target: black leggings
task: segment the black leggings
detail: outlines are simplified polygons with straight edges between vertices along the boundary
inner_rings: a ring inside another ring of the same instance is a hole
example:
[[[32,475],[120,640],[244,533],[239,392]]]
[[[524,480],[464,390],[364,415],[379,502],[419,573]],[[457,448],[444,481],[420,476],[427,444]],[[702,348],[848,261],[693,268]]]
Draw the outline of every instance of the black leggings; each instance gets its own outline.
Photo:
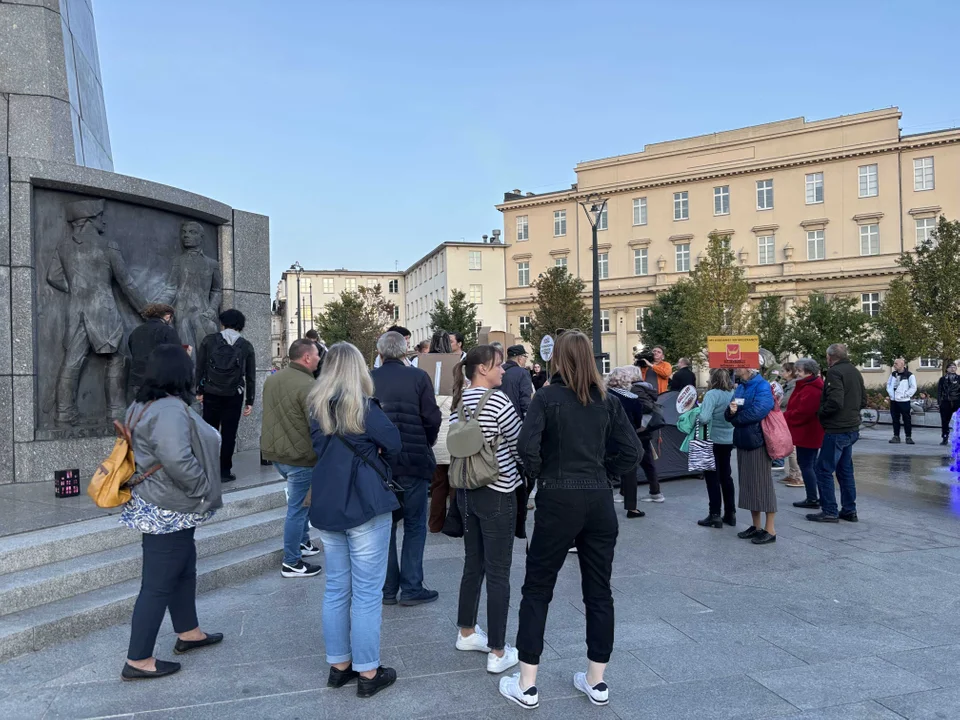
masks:
[[[714,443],[713,447],[716,469],[704,472],[709,501],[709,515],[721,515],[721,502],[726,515],[732,515],[736,514],[735,493],[731,465],[732,445]]]
[[[655,465],[651,441],[649,438],[640,438],[643,451],[643,455],[639,465],[643,470],[649,485],[648,493],[652,495],[660,494],[660,486]]]

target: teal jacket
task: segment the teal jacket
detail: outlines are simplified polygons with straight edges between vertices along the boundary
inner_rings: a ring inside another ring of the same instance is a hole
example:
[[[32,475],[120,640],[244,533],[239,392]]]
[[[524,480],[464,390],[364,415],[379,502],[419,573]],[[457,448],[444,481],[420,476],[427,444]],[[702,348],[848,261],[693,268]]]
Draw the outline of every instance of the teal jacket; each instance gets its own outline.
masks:
[[[680,447],[680,452],[688,452],[690,443],[693,438],[697,418],[701,416],[702,406],[697,406],[679,415],[677,423],[678,430],[685,433],[686,437]],[[703,428],[701,425],[701,440],[703,436]]]
[[[733,426],[725,419],[724,414],[734,396],[734,391],[728,391],[713,389],[706,393],[701,404],[701,411],[703,419],[708,423],[709,431],[709,437],[715,444],[733,444]]]

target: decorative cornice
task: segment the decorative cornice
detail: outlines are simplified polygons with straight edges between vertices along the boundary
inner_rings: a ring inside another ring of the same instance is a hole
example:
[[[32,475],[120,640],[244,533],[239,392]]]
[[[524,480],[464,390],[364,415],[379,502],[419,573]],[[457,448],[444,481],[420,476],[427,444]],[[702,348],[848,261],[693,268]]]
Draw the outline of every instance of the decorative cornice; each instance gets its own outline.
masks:
[[[708,235],[715,235],[720,237],[727,236],[731,236],[735,234],[735,229],[714,229],[709,232]]]
[[[532,253],[521,253],[519,254],[514,254],[511,258],[515,261],[519,261],[528,259],[532,258]]]
[[[597,247],[599,252],[600,251],[608,250],[612,248],[612,243],[598,243]],[[586,249],[592,252],[592,244]]]
[[[569,255],[570,251],[568,248],[563,248],[559,249],[549,250],[549,255],[556,257],[557,256],[564,256]]]
[[[765,235],[775,233],[779,228],[779,224],[768,224],[766,225],[756,225],[751,228],[751,232],[757,235]]]
[[[632,248],[641,247],[646,247],[650,245],[652,241],[651,238],[640,238],[628,242],[628,247]]]
[[[829,222],[829,218],[818,218],[802,221],[800,224],[802,228],[809,229],[819,229],[825,227]]]
[[[674,244],[678,244],[690,242],[694,238],[694,234],[688,233],[684,234],[673,235],[668,238],[668,241]]]
[[[880,211],[867,213],[862,213],[855,215],[852,219],[859,224],[867,224],[872,222],[870,221],[879,221],[884,215],[884,213]]]
[[[941,206],[927,206],[929,207],[911,208],[908,212],[911,216],[918,217],[936,216],[940,214],[942,209]]]

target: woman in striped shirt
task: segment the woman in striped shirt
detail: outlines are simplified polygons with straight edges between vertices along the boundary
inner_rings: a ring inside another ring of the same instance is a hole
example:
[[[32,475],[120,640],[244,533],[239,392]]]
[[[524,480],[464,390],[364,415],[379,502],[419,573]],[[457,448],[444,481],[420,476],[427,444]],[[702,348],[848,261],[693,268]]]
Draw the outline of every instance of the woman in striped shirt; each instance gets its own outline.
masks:
[[[522,482],[518,467],[517,439],[521,428],[521,421],[510,399],[498,389],[486,399],[478,417],[486,443],[499,442],[497,453],[499,476],[495,483],[473,490],[458,490],[457,501],[464,518],[465,563],[459,594],[458,623],[460,630],[456,643],[457,650],[487,652],[487,672],[501,673],[519,663],[517,650],[505,643],[510,591],[509,581],[517,510],[516,490]],[[473,417],[480,401],[489,390],[499,388],[502,378],[502,352],[488,345],[474,347],[457,366],[450,423],[456,422],[461,402],[467,417]],[[485,576],[487,584],[487,610],[489,637],[477,625],[481,586]],[[465,391],[464,384],[468,379],[470,386]]]

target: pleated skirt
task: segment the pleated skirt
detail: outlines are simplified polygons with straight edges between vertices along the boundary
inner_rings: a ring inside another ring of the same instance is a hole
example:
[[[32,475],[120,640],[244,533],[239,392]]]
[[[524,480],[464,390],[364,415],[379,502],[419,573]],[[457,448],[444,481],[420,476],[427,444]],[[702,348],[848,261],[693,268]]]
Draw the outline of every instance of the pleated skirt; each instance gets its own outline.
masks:
[[[737,457],[739,488],[738,508],[755,512],[777,512],[777,499],[772,478],[771,461],[764,445],[754,450],[747,450],[737,449]]]

